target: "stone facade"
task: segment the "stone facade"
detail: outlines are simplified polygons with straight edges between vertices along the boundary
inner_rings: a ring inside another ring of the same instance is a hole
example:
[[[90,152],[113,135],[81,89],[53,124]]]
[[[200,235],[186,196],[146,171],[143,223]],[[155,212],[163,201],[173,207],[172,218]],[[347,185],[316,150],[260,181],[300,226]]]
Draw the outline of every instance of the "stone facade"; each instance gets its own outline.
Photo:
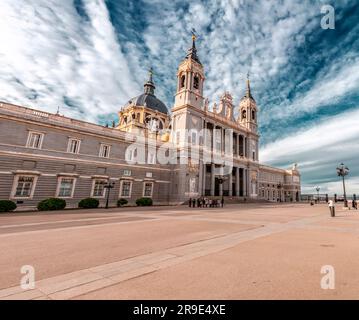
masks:
[[[129,101],[119,112],[119,123],[107,127],[69,118],[59,114],[53,114],[6,103],[0,103],[0,199],[12,199],[21,207],[33,207],[43,198],[60,197],[66,199],[68,206],[77,206],[79,200],[90,196],[98,198],[103,205],[106,199],[105,183],[114,182],[114,188],[110,191],[109,200],[110,205],[116,205],[118,198],[126,198],[132,205],[139,197],[151,197],[155,204],[181,204],[191,197],[212,196],[227,196],[242,199],[260,199],[272,201],[298,201],[300,197],[300,175],[295,165],[290,171],[259,164],[257,121],[257,105],[251,93],[249,79],[245,95],[240,101],[237,120],[232,95],[225,91],[218,104],[209,105],[208,100],[202,96],[205,79],[203,65],[199,62],[194,39],[192,47],[178,69],[175,102],[170,116],[163,107],[163,103],[155,97],[152,73],[145,85],[145,93]],[[168,162],[161,162],[158,155],[162,152]]]

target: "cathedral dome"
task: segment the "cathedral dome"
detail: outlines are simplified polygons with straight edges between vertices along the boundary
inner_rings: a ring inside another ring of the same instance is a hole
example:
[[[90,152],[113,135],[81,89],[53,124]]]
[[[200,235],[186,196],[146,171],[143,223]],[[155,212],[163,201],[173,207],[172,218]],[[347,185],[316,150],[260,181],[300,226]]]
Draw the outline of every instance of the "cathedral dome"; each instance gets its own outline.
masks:
[[[149,77],[148,81],[144,84],[144,93],[138,96],[131,99],[125,106],[125,108],[129,106],[139,106],[151,109],[166,114],[168,114],[168,110],[165,104],[155,96],[154,92],[155,90],[155,86],[152,79],[152,68],[149,73]]]
[[[168,110],[165,104],[154,95],[145,93],[131,99],[125,107],[130,106],[128,105],[137,106],[143,106],[150,109],[158,111],[162,113],[167,114]]]

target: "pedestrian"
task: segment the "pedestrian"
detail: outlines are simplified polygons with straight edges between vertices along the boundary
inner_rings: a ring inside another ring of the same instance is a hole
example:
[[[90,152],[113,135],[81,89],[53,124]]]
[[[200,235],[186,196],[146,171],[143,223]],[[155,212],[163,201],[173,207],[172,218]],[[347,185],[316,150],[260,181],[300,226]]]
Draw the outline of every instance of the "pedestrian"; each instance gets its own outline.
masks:
[[[194,208],[196,204],[196,200],[194,197],[192,200],[192,207]]]
[[[335,217],[335,206],[333,200],[329,200],[328,206],[330,211],[331,217]]]
[[[197,200],[197,206],[198,208],[201,207],[201,201],[199,197]]]
[[[357,201],[355,200],[353,200],[353,208],[357,210]]]
[[[189,207],[193,206],[192,205],[192,199],[190,197],[189,202]]]
[[[222,196],[221,201],[221,206],[223,209],[224,205],[224,198]]]

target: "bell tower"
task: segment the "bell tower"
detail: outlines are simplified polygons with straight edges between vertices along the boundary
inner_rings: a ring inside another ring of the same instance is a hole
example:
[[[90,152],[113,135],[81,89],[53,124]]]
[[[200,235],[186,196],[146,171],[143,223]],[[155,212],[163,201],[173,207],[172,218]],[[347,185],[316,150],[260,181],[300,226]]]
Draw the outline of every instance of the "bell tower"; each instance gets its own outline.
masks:
[[[177,74],[177,88],[175,96],[175,100],[174,109],[185,106],[193,106],[191,107],[202,109],[204,105],[203,88],[204,80],[205,80],[203,67],[199,59],[197,54],[196,43],[196,37],[194,33],[192,35],[192,46],[189,50],[184,60],[180,63]]]
[[[241,124],[246,127],[250,130],[255,133],[257,133],[257,107],[256,102],[251,93],[249,75],[247,74],[246,88],[246,92],[243,98],[241,99],[239,108],[240,112],[239,119],[238,119]]]
[[[197,54],[195,33],[192,31],[192,46],[188,51],[186,56],[179,66],[177,73],[177,87],[175,95],[175,102],[172,111],[172,129],[171,136],[172,142],[176,145],[178,163],[173,171],[173,182],[171,192],[177,199],[179,203],[188,199],[201,196],[202,188],[203,161],[199,158],[199,149],[201,137],[201,131],[204,125],[203,116],[204,105],[203,86],[205,78],[203,66]]]

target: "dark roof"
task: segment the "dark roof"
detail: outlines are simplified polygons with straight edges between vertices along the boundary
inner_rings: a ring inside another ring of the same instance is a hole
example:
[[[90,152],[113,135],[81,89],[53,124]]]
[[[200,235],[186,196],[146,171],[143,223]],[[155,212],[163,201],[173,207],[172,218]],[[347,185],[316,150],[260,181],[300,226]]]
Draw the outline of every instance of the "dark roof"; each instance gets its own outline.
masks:
[[[125,108],[132,104],[132,105],[137,106],[141,106],[154,110],[158,111],[165,114],[168,114],[168,110],[165,104],[155,96],[154,92],[155,90],[155,85],[152,78],[153,72],[152,67],[149,71],[149,78],[145,84],[144,85],[144,93],[138,96],[133,98],[126,104]]]
[[[165,114],[168,114],[168,110],[166,106],[161,100],[157,99],[155,95],[144,93],[132,99],[131,99],[126,106],[126,107],[130,105],[131,104],[135,106],[143,106],[153,110],[156,110]]]

